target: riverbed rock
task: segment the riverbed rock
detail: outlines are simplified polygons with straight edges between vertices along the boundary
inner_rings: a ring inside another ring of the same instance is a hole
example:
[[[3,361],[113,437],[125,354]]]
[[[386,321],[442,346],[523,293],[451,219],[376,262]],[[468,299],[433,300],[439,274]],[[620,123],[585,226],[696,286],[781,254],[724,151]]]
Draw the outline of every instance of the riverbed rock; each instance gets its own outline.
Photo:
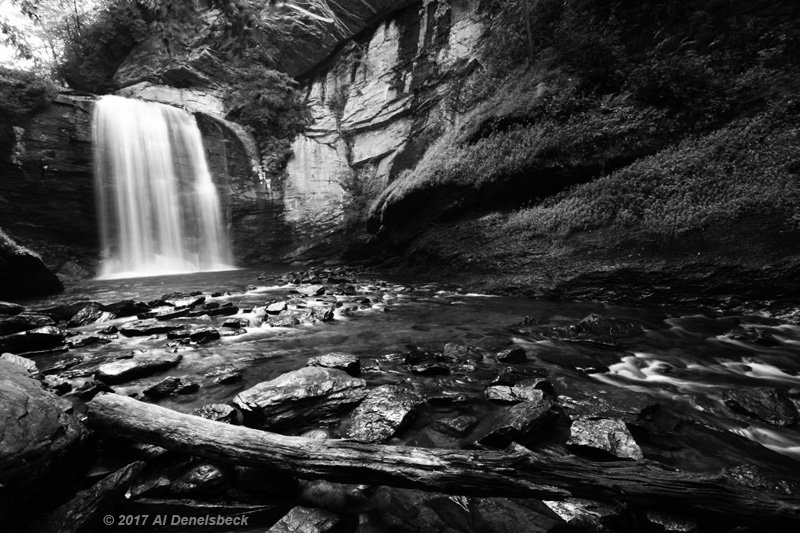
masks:
[[[17,366],[26,370],[31,377],[38,377],[40,372],[35,362],[27,358],[10,353],[4,353],[0,356],[0,360]]]
[[[316,508],[298,506],[294,508],[270,528],[266,533],[326,533],[334,531],[341,522],[341,518],[337,515],[328,511]]]
[[[21,305],[12,302],[0,301],[0,318],[5,318],[9,317],[14,316],[23,312],[25,308]]]
[[[146,312],[150,310],[150,306],[144,302],[140,302],[128,299],[119,301],[109,304],[103,306],[103,310],[112,313],[119,318],[133,316]]]
[[[700,531],[700,527],[696,521],[692,519],[673,512],[666,511],[662,509],[648,509],[646,515],[648,520],[659,527],[666,533],[696,533]]]
[[[546,505],[577,531],[589,531],[601,533],[612,531],[605,526],[613,526],[625,515],[625,510],[619,505],[611,503],[599,502],[578,498],[568,498],[560,501],[544,501]]]
[[[233,403],[241,410],[248,425],[266,429],[277,429],[299,427],[339,414],[363,400],[367,393],[365,381],[351,376],[341,370],[318,367],[307,367],[281,375],[270,381],[264,382],[240,393],[234,398]]]
[[[287,309],[287,301],[279,301],[266,306],[266,312],[269,314],[276,315]]]
[[[381,442],[388,439],[412,421],[418,409],[425,402],[410,386],[393,384],[379,386],[371,390],[367,396],[358,406],[350,416],[350,423],[345,432],[348,438],[364,442]]]
[[[190,394],[196,392],[200,388],[199,384],[190,380],[183,378],[170,376],[165,378],[156,384],[143,390],[143,395],[156,399],[172,395],[177,395]]]
[[[236,412],[234,408],[226,404],[214,403],[216,404],[208,404],[196,409],[191,412],[192,415],[201,417],[209,420],[233,424],[236,419]]]
[[[308,359],[306,366],[317,366],[342,370],[353,376],[358,376],[360,373],[360,363],[358,358],[353,355],[344,353],[335,352],[315,357]]]
[[[319,296],[325,294],[325,285],[313,284],[311,285],[302,285],[295,287],[295,290],[301,294],[308,297]]]
[[[272,327],[292,327],[300,324],[300,320],[292,315],[280,315],[282,316],[270,317],[268,320],[269,325]]]
[[[113,393],[114,391],[112,388],[104,383],[94,380],[86,380],[73,391],[69,396],[74,396],[86,402],[90,401],[96,395],[102,392],[108,392]]]
[[[75,481],[75,476],[80,473],[83,463],[80,458],[86,432],[72,411],[72,404],[43,389],[41,383],[30,376],[25,368],[0,359],[0,522],[7,531],[19,531],[18,525],[29,520],[62,489]]]
[[[182,325],[164,323],[154,319],[147,319],[126,323],[119,327],[119,333],[125,336],[148,336],[166,333],[174,330],[183,329]]]
[[[515,364],[525,362],[527,359],[526,351],[522,348],[518,346],[499,351],[496,355],[497,362]]]
[[[441,432],[449,434],[457,437],[461,437],[465,435],[478,423],[478,419],[475,416],[464,415],[451,419],[438,420],[434,425],[435,429]]]
[[[204,498],[220,492],[229,484],[231,477],[230,472],[226,469],[212,463],[206,462],[201,462],[192,465],[177,479],[170,485],[170,493],[177,496],[200,497]]]
[[[727,389],[723,394],[723,399],[727,407],[733,411],[778,426],[791,426],[797,424],[799,415],[796,407],[786,394],[774,387],[753,387],[747,388]]]
[[[94,304],[85,307],[72,316],[67,323],[67,327],[72,328],[84,326],[113,319],[114,318],[114,314],[103,310],[100,305]]]
[[[65,331],[54,326],[44,326],[38,328],[0,337],[0,352],[8,352],[18,354],[43,351],[63,347],[65,343],[66,333]]]
[[[132,358],[115,361],[103,364],[96,370],[95,379],[110,385],[121,383],[135,379],[152,375],[176,366],[182,359],[181,354],[175,354],[166,353],[162,354],[136,354]]]
[[[768,331],[763,328],[759,328],[750,326],[744,326],[742,327],[737,327],[726,334],[726,337],[737,341],[765,346],[773,346],[780,345],[780,342]]]
[[[484,431],[477,441],[481,445],[497,448],[503,448],[512,442],[525,440],[534,432],[556,418],[555,405],[551,399],[544,395],[539,401],[525,401],[504,409],[498,414],[497,419],[488,431]]]
[[[218,330],[212,327],[201,327],[199,328],[193,328],[174,330],[167,333],[167,337],[170,339],[183,339],[188,338],[189,340],[198,344],[203,344],[220,339],[221,336]]]
[[[644,457],[641,449],[624,423],[618,419],[579,419],[572,422],[569,439],[566,445],[598,450],[622,459],[642,460]]]
[[[52,326],[56,325],[55,321],[47,315],[35,313],[22,313],[0,320],[0,335],[8,335],[46,326]]]
[[[636,323],[614,317],[605,316],[594,313],[579,321],[577,325],[583,334],[596,337],[614,339],[635,336],[643,333],[642,327]]]
[[[484,357],[484,353],[480,348],[472,346],[455,343],[448,343],[444,346],[441,358],[445,361],[459,362],[476,361],[481,361]]]
[[[546,394],[552,394],[552,386],[546,380],[523,380],[512,386],[498,385],[488,387],[485,391],[485,396],[487,400],[496,402],[509,403],[516,403],[526,401],[541,402]],[[549,385],[549,391],[543,390],[539,385],[544,384],[545,388]]]
[[[410,367],[410,371],[415,374],[425,376],[446,375],[450,373],[450,368],[447,364],[438,362],[425,362]]]

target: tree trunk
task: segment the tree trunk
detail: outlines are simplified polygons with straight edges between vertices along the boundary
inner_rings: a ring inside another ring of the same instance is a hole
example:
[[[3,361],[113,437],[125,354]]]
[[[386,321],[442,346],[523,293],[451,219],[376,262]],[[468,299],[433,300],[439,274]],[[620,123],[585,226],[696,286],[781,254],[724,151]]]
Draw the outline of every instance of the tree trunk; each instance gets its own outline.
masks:
[[[317,440],[283,435],[211,421],[113,394],[101,394],[88,404],[88,420],[91,427],[100,432],[117,437],[152,444],[227,463],[256,466],[290,473],[299,477],[363,484],[377,484],[480,497],[527,497],[551,500],[577,497],[601,500],[614,499],[689,512],[706,513],[737,523],[755,519],[761,527],[772,522],[777,524],[800,523],[800,498],[793,495],[760,492],[734,483],[723,475],[703,475],[670,470],[649,461],[592,462],[572,456],[543,455],[514,444],[504,451],[433,449],[369,444],[343,440]]]

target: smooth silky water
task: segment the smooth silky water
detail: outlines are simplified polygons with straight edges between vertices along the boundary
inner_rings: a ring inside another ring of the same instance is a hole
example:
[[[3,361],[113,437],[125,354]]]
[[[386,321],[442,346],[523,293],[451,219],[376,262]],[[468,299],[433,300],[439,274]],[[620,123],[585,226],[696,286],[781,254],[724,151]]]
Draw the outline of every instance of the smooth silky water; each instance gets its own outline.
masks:
[[[726,388],[772,385],[788,391],[796,399],[800,394],[800,327],[770,319],[716,316],[688,311],[548,301],[470,294],[452,287],[416,284],[381,283],[376,279],[364,278],[357,286],[363,295],[336,297],[348,305],[366,295],[371,304],[354,306],[349,316],[338,311],[333,321],[287,327],[256,326],[246,328],[246,333],[197,346],[167,346],[167,338],[119,338],[104,346],[80,348],[86,356],[137,350],[176,350],[184,356],[182,362],[170,371],[115,387],[120,394],[136,393],[169,375],[190,378],[202,385],[197,394],[171,397],[157,402],[185,413],[210,402],[230,402],[238,392],[305,365],[308,358],[331,352],[344,352],[381,361],[382,373],[363,374],[369,386],[407,380],[428,391],[447,390],[466,394],[472,400],[467,405],[426,405],[414,426],[401,435],[399,442],[444,446],[460,444],[439,440],[429,426],[436,420],[470,413],[483,421],[475,431],[491,422],[493,412],[500,408],[484,400],[483,389],[500,366],[491,355],[470,370],[457,371],[445,376],[414,376],[403,363],[403,354],[415,348],[439,351],[449,342],[489,347],[510,340],[526,349],[529,360],[521,366],[546,370],[564,405],[579,404],[621,390],[649,393],[678,418],[691,419],[697,432],[665,431],[666,445],[650,434],[636,435],[648,456],[689,471],[717,471],[722,467],[745,462],[760,463],[757,446],[744,461],[740,443],[724,444],[703,438],[703,433],[742,435],[788,457],[800,460],[800,432],[796,429],[775,427],[732,415],[721,400]],[[174,291],[202,291],[209,301],[230,302],[244,309],[292,297],[292,285],[265,284],[257,280],[258,271],[236,271],[118,280],[91,280],[70,286],[62,296],[27,303],[39,309],[83,299],[109,303],[126,298],[146,301]],[[543,332],[572,324],[592,313],[633,321],[645,328],[644,334],[620,340],[616,348],[542,337]],[[731,340],[724,335],[737,326],[765,327],[780,342],[770,348]],[[222,366],[241,371],[245,379],[232,385],[215,384],[206,374]],[[544,447],[565,442],[568,423],[563,423],[541,439]],[[183,319],[187,324],[219,326],[228,317]],[[74,350],[42,360],[45,365],[75,354]],[[589,373],[585,368],[597,360],[602,371]],[[108,324],[99,324],[77,329],[90,333]],[[765,457],[763,464],[775,466],[775,456]],[[220,291],[231,293],[214,299],[209,294]],[[524,317],[530,317],[539,325],[524,325]],[[276,267],[269,274],[280,274],[286,268]],[[686,449],[670,449],[678,442]],[[240,312],[238,316],[247,319],[252,315]],[[115,320],[117,324],[134,318]]]

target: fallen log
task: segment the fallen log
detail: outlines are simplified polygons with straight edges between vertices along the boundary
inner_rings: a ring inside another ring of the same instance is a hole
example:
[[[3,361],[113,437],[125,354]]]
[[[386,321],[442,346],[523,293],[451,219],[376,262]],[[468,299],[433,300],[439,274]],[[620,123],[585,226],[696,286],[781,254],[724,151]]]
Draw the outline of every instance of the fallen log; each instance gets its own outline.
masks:
[[[762,527],[772,522],[785,527],[789,524],[800,524],[800,497],[794,494],[759,491],[737,484],[723,474],[709,475],[676,471],[649,461],[593,462],[576,457],[537,453],[515,444],[503,451],[432,449],[370,444],[344,440],[320,440],[287,436],[203,419],[114,394],[100,394],[88,404],[88,422],[93,429],[111,436],[152,444],[221,462],[269,468],[306,478],[363,484],[376,484],[479,497],[509,497],[554,500],[576,497],[598,500],[613,499],[707,515],[738,524],[755,521]]]

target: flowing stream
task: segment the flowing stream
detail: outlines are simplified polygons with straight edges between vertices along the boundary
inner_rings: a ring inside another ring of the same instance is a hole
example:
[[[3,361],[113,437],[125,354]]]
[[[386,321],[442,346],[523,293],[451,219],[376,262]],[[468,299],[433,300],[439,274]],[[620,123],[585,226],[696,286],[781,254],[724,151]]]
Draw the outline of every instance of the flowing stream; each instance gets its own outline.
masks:
[[[103,256],[100,278],[116,278],[223,270],[232,268],[233,262],[218,192],[208,168],[200,133],[193,115],[175,107],[114,96],[104,96],[95,105],[93,130],[94,134],[96,187],[100,218]]]

